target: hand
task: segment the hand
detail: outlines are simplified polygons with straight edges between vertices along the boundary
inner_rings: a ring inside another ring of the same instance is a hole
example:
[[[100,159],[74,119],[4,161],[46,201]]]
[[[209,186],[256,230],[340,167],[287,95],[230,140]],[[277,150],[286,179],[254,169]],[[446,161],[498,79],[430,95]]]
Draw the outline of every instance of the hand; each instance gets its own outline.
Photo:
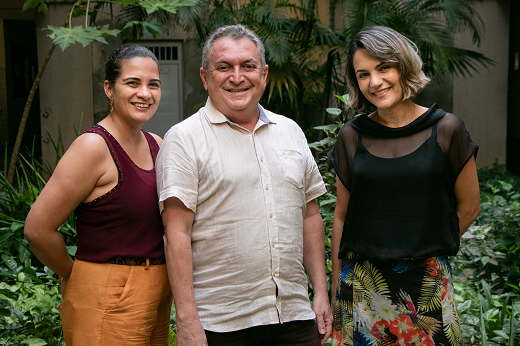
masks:
[[[65,277],[59,276],[58,281],[59,285],[60,284],[61,289],[62,301],[66,291],[66,287],[68,282],[69,277]],[[61,310],[62,308],[62,303],[61,303],[56,306],[56,309]]]
[[[208,346],[207,340],[205,334],[205,332],[198,318],[196,321],[189,321],[183,322],[177,321],[177,330],[176,341],[178,346]]]
[[[321,297],[315,296],[313,300],[313,310],[316,316],[316,321],[318,328],[322,346],[330,336],[332,332],[333,314],[332,316],[331,308],[329,304],[327,296]]]

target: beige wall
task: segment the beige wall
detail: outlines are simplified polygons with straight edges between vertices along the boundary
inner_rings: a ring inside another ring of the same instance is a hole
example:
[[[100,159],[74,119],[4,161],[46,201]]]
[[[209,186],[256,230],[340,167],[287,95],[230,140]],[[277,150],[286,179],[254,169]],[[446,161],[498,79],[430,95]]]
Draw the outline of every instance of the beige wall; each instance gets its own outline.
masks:
[[[485,23],[485,31],[483,40],[479,48],[471,45],[471,36],[467,34],[458,36],[457,43],[459,47],[479,51],[496,62],[496,66],[492,66],[488,69],[478,68],[479,73],[470,78],[455,77],[453,83],[453,112],[465,121],[466,126],[473,140],[480,145],[477,161],[478,167],[491,166],[496,158],[501,163],[505,163],[506,155],[507,115],[508,56],[509,36],[509,0],[485,0],[481,2],[474,2],[474,8],[481,16]]]
[[[46,127],[51,133],[55,140],[60,126],[64,140],[65,150],[76,137],[73,125],[79,126],[82,112],[83,116],[82,130],[86,129],[96,122],[102,120],[107,113],[107,101],[103,90],[104,70],[104,62],[112,50],[121,44],[120,39],[115,37],[106,37],[108,44],[95,42],[84,48],[79,44],[71,45],[63,52],[57,46],[42,79],[40,87],[40,102],[42,117],[42,157],[49,162],[54,162],[55,153],[50,140],[46,133]],[[184,64],[183,69],[183,108],[184,118],[194,113],[194,109],[206,100],[206,94],[199,76],[200,58],[200,49],[194,40],[184,45],[182,51]],[[49,4],[49,16],[39,15],[37,19],[37,28],[62,25],[66,17],[70,4]],[[51,44],[51,40],[47,36],[51,31],[43,31],[38,33],[38,47],[39,63],[41,64]],[[172,40],[185,42],[188,36],[183,30],[170,28],[155,40]],[[97,25],[110,24],[110,19],[99,16]],[[74,20],[73,25],[84,25],[84,18]],[[153,40],[153,37],[146,37],[141,40]]]
[[[64,52],[58,47],[54,50],[40,84],[40,97],[42,144],[42,158],[54,164],[55,151],[46,130],[47,128],[55,142],[58,137],[58,128],[60,127],[66,149],[76,137],[73,124],[79,127],[83,113],[83,129],[87,128],[93,124],[93,110],[92,77],[91,68],[92,64],[91,51],[91,46],[84,47],[77,43],[68,47]],[[71,8],[71,4],[48,4],[49,12],[47,16],[39,14],[36,21],[36,28],[41,29],[49,25],[62,26],[68,15],[67,11]],[[37,35],[38,45],[38,57],[40,66],[45,58],[52,43],[48,36],[51,31],[38,31]],[[77,18],[72,20],[72,25],[84,25],[84,19]]]

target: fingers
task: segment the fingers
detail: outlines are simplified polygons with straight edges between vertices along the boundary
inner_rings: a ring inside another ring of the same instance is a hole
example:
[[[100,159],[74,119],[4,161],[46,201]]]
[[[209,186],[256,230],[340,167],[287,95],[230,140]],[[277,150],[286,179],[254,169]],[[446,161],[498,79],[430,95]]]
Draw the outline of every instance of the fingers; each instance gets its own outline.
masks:
[[[318,327],[318,330],[320,335],[324,335],[326,332],[326,328],[324,320],[322,315],[320,314],[321,315],[316,315],[316,323]]]
[[[62,304],[64,303],[60,302],[62,303],[59,303],[56,307],[57,310],[62,310]]]

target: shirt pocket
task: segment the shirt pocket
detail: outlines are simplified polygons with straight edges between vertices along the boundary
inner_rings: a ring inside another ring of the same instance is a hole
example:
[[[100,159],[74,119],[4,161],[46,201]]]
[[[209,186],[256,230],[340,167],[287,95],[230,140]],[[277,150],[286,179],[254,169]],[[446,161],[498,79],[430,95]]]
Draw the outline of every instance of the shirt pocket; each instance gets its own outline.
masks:
[[[299,151],[283,149],[284,150],[278,149],[277,152],[280,161],[283,168],[285,181],[289,182],[301,190],[303,188],[304,176],[303,163],[303,159],[302,155]]]

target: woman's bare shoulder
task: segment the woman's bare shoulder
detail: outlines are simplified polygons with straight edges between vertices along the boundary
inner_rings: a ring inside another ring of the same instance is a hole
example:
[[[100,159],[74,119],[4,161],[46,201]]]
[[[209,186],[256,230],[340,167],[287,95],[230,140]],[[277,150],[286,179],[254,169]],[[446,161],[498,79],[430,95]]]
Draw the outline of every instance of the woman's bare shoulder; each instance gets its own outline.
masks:
[[[159,146],[160,147],[162,143],[162,138],[159,136],[153,133],[148,133],[153,136],[154,140],[155,139]]]

